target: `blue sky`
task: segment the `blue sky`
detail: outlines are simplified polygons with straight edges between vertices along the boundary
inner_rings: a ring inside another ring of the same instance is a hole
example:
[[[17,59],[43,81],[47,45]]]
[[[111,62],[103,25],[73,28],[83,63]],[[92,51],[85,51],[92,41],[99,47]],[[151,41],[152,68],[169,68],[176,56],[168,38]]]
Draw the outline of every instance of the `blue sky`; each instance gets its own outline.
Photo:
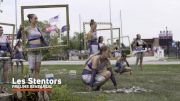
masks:
[[[142,34],[142,38],[147,38],[158,37],[160,30],[164,30],[166,26],[167,26],[169,30],[172,30],[174,37],[175,40],[180,40],[180,24],[179,20],[180,16],[180,0],[111,0],[112,10],[112,22],[114,27],[120,27],[120,15],[119,13],[121,8],[122,13],[123,25],[123,35],[129,35],[131,39],[138,33]],[[23,5],[35,5],[62,4],[69,4],[70,15],[71,35],[73,35],[73,32],[79,31],[79,14],[81,14],[82,22],[85,21],[90,21],[91,18],[95,19],[98,22],[108,22],[109,20],[109,8],[108,6],[109,0],[17,0],[18,8],[18,27],[21,22],[20,21],[20,6]],[[15,25],[15,9],[14,11],[15,0],[4,0],[4,1],[1,8],[3,11],[3,13],[0,13],[0,22],[14,23]],[[40,16],[37,16],[40,18],[47,15],[47,13],[45,13]],[[105,36],[110,36],[106,33],[104,32]]]

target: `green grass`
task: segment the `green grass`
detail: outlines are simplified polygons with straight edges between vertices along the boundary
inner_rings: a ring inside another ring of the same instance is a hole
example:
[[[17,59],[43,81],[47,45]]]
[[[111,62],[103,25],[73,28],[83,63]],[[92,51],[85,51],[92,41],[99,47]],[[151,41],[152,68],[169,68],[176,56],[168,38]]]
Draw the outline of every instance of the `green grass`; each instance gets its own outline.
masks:
[[[51,100],[54,101],[66,101],[64,100],[71,101],[180,101],[180,65],[145,65],[143,71],[138,70],[137,68],[133,68],[133,73],[131,76],[128,74],[118,75],[120,74],[115,74],[118,85],[118,88],[126,87],[139,86],[144,88],[153,90],[153,92],[141,93],[134,93],[126,94],[122,93],[112,94],[107,94],[100,92],[92,92],[84,94],[75,94],[72,92],[84,92],[85,88],[80,78],[83,67],[84,66],[78,65],[54,65],[50,66],[42,66],[41,69],[41,78],[43,78],[46,72],[55,74],[55,78],[60,78],[62,81],[62,85],[65,85],[60,87],[55,86],[57,87],[53,88],[58,92],[51,94]],[[62,71],[62,69],[66,69],[67,71],[72,70],[76,70],[77,72],[77,76],[75,77],[71,77],[67,74],[60,74],[60,71]],[[113,85],[110,80],[102,87],[104,90],[109,89],[113,89]],[[15,74],[11,75],[9,76],[15,77]],[[55,98],[57,98],[60,97],[59,99],[55,100]],[[23,77],[22,75],[19,77]]]

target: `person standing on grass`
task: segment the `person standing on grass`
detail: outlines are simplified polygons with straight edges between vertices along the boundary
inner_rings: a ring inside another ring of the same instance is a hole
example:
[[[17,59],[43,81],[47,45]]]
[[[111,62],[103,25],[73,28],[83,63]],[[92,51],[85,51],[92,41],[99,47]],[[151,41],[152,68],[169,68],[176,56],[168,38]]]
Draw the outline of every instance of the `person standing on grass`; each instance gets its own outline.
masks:
[[[4,27],[0,26],[0,63],[1,61],[0,68],[0,73],[2,68],[3,70],[3,74],[1,75],[2,81],[0,83],[0,93],[4,93],[7,92],[6,88],[2,85],[8,83],[8,66],[9,68],[8,64],[10,64],[10,61],[12,60],[10,60],[12,56],[12,50],[10,46],[10,43],[7,37],[8,36],[3,35],[3,28]]]
[[[108,80],[109,80],[110,78],[113,83],[115,88],[117,89],[117,84],[113,73],[112,68],[110,64],[110,62],[108,58],[110,58],[111,55],[110,48],[106,46],[102,46],[100,49],[100,50],[99,54],[93,55],[86,63],[82,73],[82,80],[86,86],[88,90],[100,90],[101,86]]]
[[[90,55],[97,53],[99,48],[98,45],[99,47],[97,40],[97,34],[96,30],[97,26],[96,22],[92,19],[90,22],[90,26],[91,28],[89,32],[87,34],[87,45],[90,52]]]
[[[14,54],[15,52],[14,56],[14,59],[12,59],[16,62],[17,68],[17,74],[19,69],[19,63],[21,66],[21,73],[23,74],[24,67],[23,66],[23,61],[26,61],[24,60],[23,49],[22,44],[20,40],[19,40],[15,46],[14,49]]]
[[[143,69],[143,62],[144,52],[141,50],[145,50],[146,46],[146,42],[141,39],[141,35],[139,34],[135,35],[137,36],[133,43],[133,48],[137,51],[136,56],[136,64],[137,66],[140,60],[140,67],[142,71]]]
[[[23,38],[26,39],[27,39],[26,42],[27,48],[37,48],[41,47],[48,46],[48,45],[44,38],[43,37],[43,36],[40,30],[37,26],[38,20],[37,16],[34,14],[28,14],[27,16],[29,20],[30,26],[28,26],[28,27],[24,29],[23,34],[24,35]],[[30,74],[30,76],[36,79],[40,78],[40,71],[42,56],[42,54],[40,50],[34,50],[32,51],[28,51],[28,59]],[[43,92],[39,91],[38,94],[38,98],[39,100],[37,101],[40,101],[44,99],[49,99],[49,98],[46,91]]]
[[[41,32],[37,26],[38,20],[37,16],[34,14],[28,14],[28,16],[27,16],[29,20],[30,26],[28,26],[28,27],[24,29],[24,34],[23,34],[25,39],[28,39],[26,40],[27,48],[34,48],[43,47],[45,44],[47,47],[47,44],[44,39]],[[28,54],[28,60],[29,64],[30,74],[32,74],[33,77],[37,79],[38,78],[39,78],[40,69],[41,65],[42,55],[41,51],[37,50],[33,51],[29,51]]]

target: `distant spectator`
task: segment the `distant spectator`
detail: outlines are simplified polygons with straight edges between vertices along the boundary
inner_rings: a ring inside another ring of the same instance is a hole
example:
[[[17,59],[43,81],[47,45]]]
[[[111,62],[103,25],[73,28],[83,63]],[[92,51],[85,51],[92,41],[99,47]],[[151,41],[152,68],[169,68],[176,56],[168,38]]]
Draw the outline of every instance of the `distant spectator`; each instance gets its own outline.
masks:
[[[98,40],[99,48],[100,48],[105,45],[103,42],[104,40],[103,36],[99,36]]]
[[[141,39],[141,35],[139,33],[138,35],[137,33],[136,38],[133,43],[133,48],[137,51],[139,51],[135,54],[137,55],[136,62],[136,64],[137,66],[140,59],[140,67],[142,71],[143,67],[143,62],[144,52],[141,50],[145,50],[146,46],[146,42],[145,42]]]
[[[87,40],[86,38],[87,42],[88,48],[90,52],[90,55],[94,54],[98,52],[98,47],[99,49],[97,39],[97,34],[96,30],[97,26],[96,22],[92,19],[90,22],[90,25],[91,29],[87,34]]]

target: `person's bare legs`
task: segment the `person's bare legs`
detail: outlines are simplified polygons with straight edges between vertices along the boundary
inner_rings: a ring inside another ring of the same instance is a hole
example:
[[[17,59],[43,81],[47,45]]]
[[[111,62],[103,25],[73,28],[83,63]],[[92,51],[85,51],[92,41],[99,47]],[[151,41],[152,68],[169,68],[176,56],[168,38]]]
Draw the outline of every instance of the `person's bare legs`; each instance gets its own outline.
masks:
[[[35,75],[34,71],[35,73],[35,63],[32,63],[28,65],[32,65],[29,67],[29,75],[30,77],[34,78],[34,73]]]
[[[17,68],[16,72],[17,70],[17,75],[19,71],[18,72],[19,68],[19,62],[17,60],[16,64]]]
[[[35,79],[36,79],[40,78],[39,74],[40,72],[41,62],[35,62]],[[44,96],[44,95],[43,91],[39,91],[38,94],[39,100],[41,100],[45,98],[47,99],[48,95]]]
[[[139,53],[135,54],[137,55],[136,58],[136,66],[138,66],[139,60]]]
[[[8,83],[8,62],[6,61],[4,62],[3,63],[3,67],[2,65],[3,69],[2,80],[1,88],[0,89],[1,89],[1,93],[3,93],[7,92],[6,87],[5,89],[5,84]]]
[[[140,60],[138,55],[137,54],[136,61],[136,66],[135,64],[136,69],[139,69],[138,63],[139,65],[139,60]]]
[[[100,90],[101,86],[105,84],[110,78],[112,74],[111,73],[110,71],[106,71],[105,73],[106,74],[102,76],[105,78],[105,79],[96,84],[95,85],[96,89],[94,90]]]
[[[2,93],[3,85],[3,77],[1,73],[1,71],[3,68],[3,61],[0,61],[1,62],[0,65],[1,66],[0,69],[0,75],[1,79],[0,86],[0,93]]]
[[[39,77],[40,70],[41,64],[41,62],[36,62],[35,65],[35,78],[38,79]]]
[[[20,62],[21,66],[21,72],[23,75],[24,67],[23,62],[22,61]]]
[[[8,61],[4,62],[3,67],[3,82],[6,83],[8,82],[8,62],[6,62]]]
[[[28,57],[29,69],[29,76],[34,78],[35,64],[35,57],[34,53],[28,53]]]
[[[140,58],[140,67],[142,71],[143,69],[143,53],[141,53]]]
[[[11,61],[10,64],[11,62],[11,68],[13,73],[14,67],[14,62]]]

